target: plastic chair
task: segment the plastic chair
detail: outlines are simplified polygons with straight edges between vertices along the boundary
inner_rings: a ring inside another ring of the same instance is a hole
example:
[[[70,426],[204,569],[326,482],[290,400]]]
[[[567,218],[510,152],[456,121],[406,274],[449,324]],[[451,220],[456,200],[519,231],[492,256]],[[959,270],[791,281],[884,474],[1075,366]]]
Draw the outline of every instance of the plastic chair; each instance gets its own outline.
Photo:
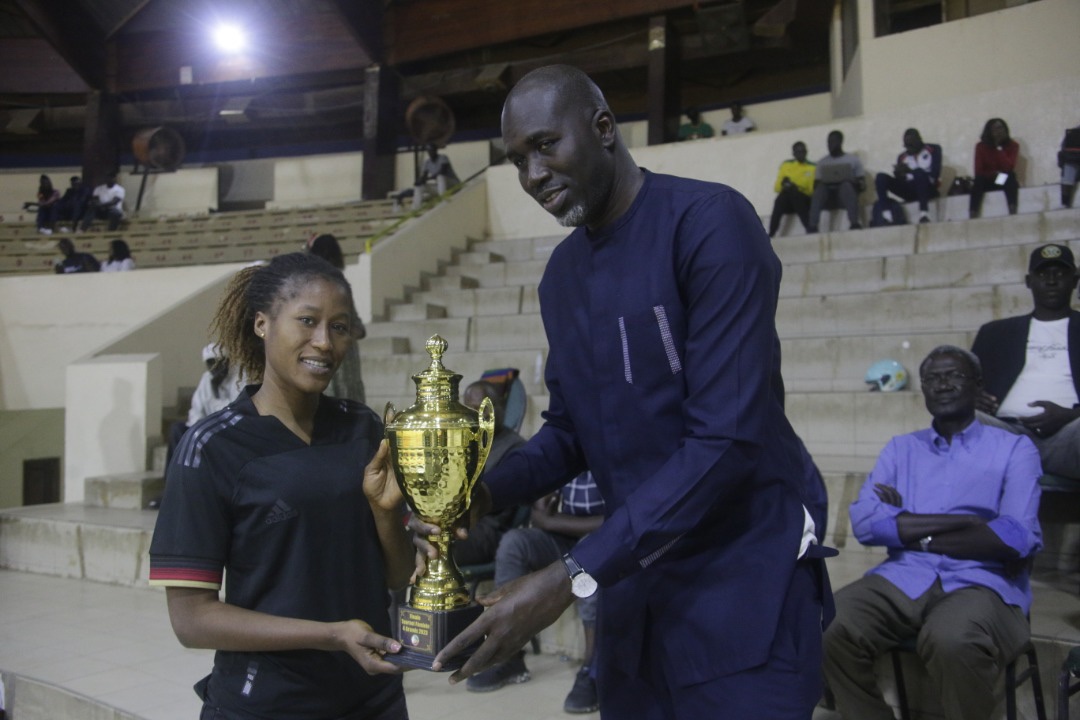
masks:
[[[526,412],[528,399],[524,384],[519,378],[520,372],[517,368],[500,368],[485,370],[479,379],[491,383],[502,390],[505,401],[504,425],[516,432],[520,431]]]
[[[1069,720],[1069,698],[1080,691],[1080,680],[1073,682],[1072,678],[1080,677],[1080,647],[1074,647],[1069,653],[1061,668],[1058,679],[1057,710],[1057,720]]]
[[[1005,672],[1006,716],[1007,720],[1017,720],[1016,689],[1030,678],[1038,720],[1047,720],[1038,665],[1037,655],[1033,644],[1029,639],[1016,655],[1007,664]],[[901,653],[915,653],[915,637],[906,640],[891,650],[891,655],[901,720],[910,720],[911,716],[906,691],[902,668]],[[1026,656],[1028,664],[1024,671],[1017,673],[1017,662],[1022,656]]]

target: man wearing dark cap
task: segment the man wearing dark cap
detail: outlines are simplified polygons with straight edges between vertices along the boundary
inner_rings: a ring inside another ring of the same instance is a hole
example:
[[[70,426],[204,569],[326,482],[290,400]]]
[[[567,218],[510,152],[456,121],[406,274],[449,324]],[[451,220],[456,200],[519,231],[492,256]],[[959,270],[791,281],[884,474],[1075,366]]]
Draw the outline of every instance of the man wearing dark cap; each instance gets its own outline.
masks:
[[[1026,285],[1031,290],[1034,306],[1031,314],[990,322],[980,327],[972,349],[982,362],[984,373],[984,389],[979,399],[980,420],[1031,437],[1040,453],[1044,472],[1080,479],[1080,313],[1071,309],[1070,302],[1078,280],[1073,252],[1066,245],[1048,244],[1035,249],[1030,256]]]

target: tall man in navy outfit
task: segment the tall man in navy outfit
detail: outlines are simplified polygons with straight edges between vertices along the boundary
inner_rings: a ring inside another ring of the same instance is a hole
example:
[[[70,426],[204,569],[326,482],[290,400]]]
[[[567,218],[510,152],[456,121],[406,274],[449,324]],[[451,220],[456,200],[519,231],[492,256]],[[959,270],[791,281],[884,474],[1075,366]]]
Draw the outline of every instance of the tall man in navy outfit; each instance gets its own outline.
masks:
[[[877,657],[912,637],[948,720],[985,720],[994,714],[996,680],[1031,635],[1026,618],[1032,600],[1027,560],[1042,546],[1038,519],[1040,462],[1032,441],[976,421],[975,403],[982,386],[982,371],[977,357],[963,349],[944,345],[932,350],[920,367],[923,395],[933,421],[930,428],[893,438],[883,450],[850,510],[853,531],[861,544],[887,547],[888,559],[836,593],[836,618],[825,635],[825,674],[844,720],[893,720],[892,708],[884,701],[873,667]]]
[[[1080,313],[1071,309],[1071,299],[1079,280],[1072,250],[1066,245],[1048,244],[1035,249],[1030,255],[1028,273],[1025,280],[1033,299],[1033,313],[990,322],[979,329],[971,350],[980,358],[984,369],[985,387],[979,398],[979,418],[983,423],[1028,436],[1039,450],[1044,471],[1070,478],[1080,479]]]
[[[538,292],[549,345],[545,380],[551,397],[543,426],[530,441],[513,452],[478,486],[477,509],[526,502],[555,490],[586,469],[591,470],[605,500],[605,522],[557,562],[499,588],[487,601],[487,611],[438,655],[435,666],[487,636],[451,683],[511,658],[535,633],[555,621],[573,600],[601,588],[597,656],[601,714],[605,720],[808,719],[820,695],[821,632],[832,602],[817,535],[824,532],[825,492],[820,476],[785,416],[775,313],[781,268],[755,210],[743,196],[726,186],[651,173],[635,166],[600,89],[576,67],[550,66],[528,73],[512,90],[503,109],[503,138],[524,190],[564,225],[577,228],[554,250]]]

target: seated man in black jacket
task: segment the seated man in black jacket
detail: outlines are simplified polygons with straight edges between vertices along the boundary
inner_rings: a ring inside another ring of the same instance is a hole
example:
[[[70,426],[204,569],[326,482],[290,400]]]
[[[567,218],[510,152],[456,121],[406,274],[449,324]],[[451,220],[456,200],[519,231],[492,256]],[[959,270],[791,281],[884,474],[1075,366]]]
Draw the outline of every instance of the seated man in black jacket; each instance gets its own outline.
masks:
[[[1080,479],[1080,313],[1071,309],[1070,303],[1078,281],[1073,252],[1065,245],[1048,244],[1036,249],[1031,255],[1026,283],[1032,294],[1034,308],[1031,314],[990,322],[980,327],[972,348],[983,364],[984,390],[979,399],[980,421],[1029,436],[1039,450],[1044,472]]]

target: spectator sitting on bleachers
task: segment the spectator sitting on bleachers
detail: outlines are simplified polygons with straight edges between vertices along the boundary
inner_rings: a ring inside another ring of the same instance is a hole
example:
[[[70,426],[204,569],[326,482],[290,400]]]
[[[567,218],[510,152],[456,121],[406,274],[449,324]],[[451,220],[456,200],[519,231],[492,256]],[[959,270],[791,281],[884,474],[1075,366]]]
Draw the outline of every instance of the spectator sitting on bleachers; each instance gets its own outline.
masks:
[[[722,135],[727,136],[747,133],[756,130],[756,125],[753,120],[744,114],[744,109],[740,103],[736,102],[731,104],[730,109],[732,117],[723,123],[721,131]]]
[[[437,145],[430,143],[427,147],[428,156],[423,163],[413,188],[407,188],[393,196],[396,205],[407,197],[412,197],[412,210],[418,210],[429,190],[428,183],[434,182],[437,195],[443,195],[449,188],[461,183],[453,169],[449,159],[445,154],[439,153]]]
[[[72,240],[63,237],[57,244],[57,248],[64,257],[55,263],[54,268],[56,274],[65,274],[87,272],[96,272],[100,270],[100,263],[89,253],[76,252]]]
[[[116,173],[111,173],[107,177],[105,182],[95,187],[83,213],[80,231],[86,232],[94,219],[108,219],[108,230],[111,232],[116,230],[124,216],[123,203],[125,196],[125,189],[117,183]]]
[[[1034,308],[1031,314],[1002,319],[985,324],[978,331],[971,350],[981,359],[986,386],[979,399],[979,418],[983,423],[1028,436],[1038,449],[1046,472],[1080,480],[1080,313],[1071,309],[1070,303],[1078,282],[1074,255],[1066,245],[1049,244],[1032,251],[1025,283],[1031,292]]]
[[[1038,516],[1040,464],[1038,454],[1029,440],[977,422],[975,409],[982,382],[978,358],[959,347],[942,346],[932,350],[919,368],[925,404],[933,419],[931,427],[891,439],[849,509],[853,531],[861,544],[886,547],[888,559],[835,594],[836,616],[824,634],[824,674],[844,720],[893,720],[893,710],[883,698],[874,669],[876,659],[909,638],[915,640],[915,651],[927,668],[930,684],[949,720],[985,720],[991,717],[997,700],[995,689],[1001,669],[1018,654],[1031,635],[1026,616],[1032,602],[1028,562],[1043,544]]]
[[[466,539],[457,541],[452,547],[453,559],[459,566],[483,564],[494,561],[501,538],[511,528],[519,506],[510,506],[501,511],[486,514],[470,529]],[[462,404],[478,411],[484,398],[490,398],[494,409],[495,433],[483,471],[496,467],[505,455],[526,441],[519,434],[505,425],[505,408],[504,397],[500,389],[487,381],[475,381],[467,387],[462,396]]]
[[[124,240],[118,238],[110,241],[110,248],[108,258],[101,266],[101,272],[110,272],[129,271],[135,269],[135,263],[131,255],[129,247]]]
[[[36,196],[36,201],[24,203],[23,208],[27,210],[34,208],[37,210],[36,225],[38,232],[45,235],[52,235],[58,207],[57,204],[60,199],[60,193],[54,188],[49,176],[42,174],[39,180],[39,186]]]
[[[1008,126],[1002,118],[991,118],[985,125],[979,141],[975,147],[974,174],[970,196],[969,217],[973,219],[980,217],[984,193],[988,191],[1002,190],[1005,194],[1009,215],[1017,214],[1019,185],[1015,170],[1019,152],[1019,146],[1010,136]]]
[[[797,141],[792,147],[793,159],[785,160],[780,166],[774,186],[774,190],[777,194],[770,218],[769,237],[775,237],[784,214],[796,213],[804,228],[809,232],[809,218],[810,198],[813,191],[814,178],[816,167],[814,163],[807,161],[807,147],[802,141]]]
[[[842,146],[844,137],[842,132],[835,130],[829,133],[827,138],[828,154],[819,160],[816,166],[815,183],[810,206],[808,232],[814,233],[818,232],[820,214],[826,207],[839,205],[845,209],[852,230],[861,229],[862,225],[859,217],[858,194],[865,189],[865,171],[859,158],[853,154],[845,153]]]
[[[326,392],[332,397],[344,398],[366,404],[366,394],[362,374],[362,368],[358,341],[366,337],[366,328],[358,316],[352,323],[352,340],[338,370],[334,375]],[[331,234],[322,234],[311,240],[308,245],[309,252],[322,258],[340,270],[344,270],[345,264],[342,250],[335,236]]]
[[[903,138],[904,152],[899,154],[892,174],[878,173],[875,179],[878,204],[882,207],[881,214],[887,224],[893,224],[899,220],[888,206],[890,192],[906,201],[917,200],[920,214],[919,223],[930,222],[929,211],[929,200],[938,196],[942,159],[941,145],[924,143],[918,130],[911,128],[904,132]]]
[[[499,544],[496,557],[495,584],[496,588],[557,561],[572,549],[580,539],[600,526],[603,522],[604,502],[590,472],[585,472],[575,478],[558,492],[540,499],[532,506],[531,527],[514,529],[506,533]],[[596,612],[599,593],[575,600],[583,626],[585,642],[584,654],[585,662],[576,675],[574,684],[564,703],[564,711],[575,714],[593,712],[598,709],[598,695],[592,668],[594,657]],[[524,653],[520,652],[507,662],[497,664],[467,679],[467,689],[473,692],[488,692],[500,689],[508,683],[522,683],[532,678],[524,660]]]
[[[1080,125],[1066,130],[1058,156],[1058,164],[1061,169],[1061,198],[1062,206],[1066,208],[1072,208],[1077,181],[1080,174]]]
[[[89,196],[90,190],[88,186],[82,183],[80,176],[72,176],[69,181],[70,185],[57,203],[56,220],[60,225],[59,232],[69,232],[81,220]]]
[[[685,110],[685,115],[689,119],[689,123],[684,123],[679,126],[677,136],[677,141],[685,141],[710,138],[714,137],[715,132],[712,126],[708,123],[703,121],[700,112],[697,108],[690,107]]]

